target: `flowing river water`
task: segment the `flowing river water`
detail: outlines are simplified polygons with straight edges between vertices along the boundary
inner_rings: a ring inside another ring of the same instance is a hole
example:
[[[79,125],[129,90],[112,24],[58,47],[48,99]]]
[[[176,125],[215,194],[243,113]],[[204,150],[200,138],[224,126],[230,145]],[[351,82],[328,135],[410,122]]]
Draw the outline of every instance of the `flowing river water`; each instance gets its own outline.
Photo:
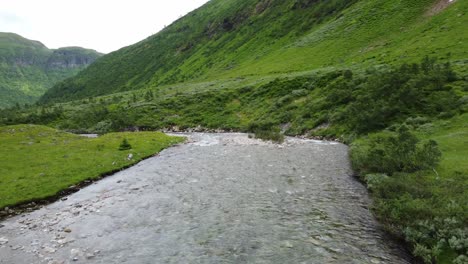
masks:
[[[191,142],[165,150],[156,156],[83,189],[65,199],[28,214],[11,218],[0,224],[0,263],[232,263],[410,263],[408,257],[403,249],[386,237],[369,210],[370,201],[365,187],[353,178],[347,155],[347,146],[337,143],[289,138],[281,145],[250,139],[244,134],[202,134],[188,134]]]

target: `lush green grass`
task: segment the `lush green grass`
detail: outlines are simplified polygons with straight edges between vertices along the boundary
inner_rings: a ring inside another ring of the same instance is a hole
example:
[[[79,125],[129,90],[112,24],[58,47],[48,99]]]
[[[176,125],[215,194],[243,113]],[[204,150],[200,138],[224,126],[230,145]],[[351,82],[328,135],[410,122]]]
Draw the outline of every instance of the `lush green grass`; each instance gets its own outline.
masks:
[[[433,123],[423,124],[416,128],[416,132],[421,138],[428,139],[434,139],[440,144],[440,148],[444,155],[437,172],[442,175],[453,175],[464,174],[468,177],[468,114],[467,114],[447,120],[443,120]]]
[[[0,155],[2,162],[0,169],[0,208],[14,205],[32,200],[42,199],[56,195],[60,191],[88,179],[95,179],[108,172],[114,171],[137,162],[183,140],[183,138],[169,136],[156,132],[126,133],[110,133],[97,138],[87,138],[52,129],[47,127],[31,125],[0,126]],[[131,145],[132,149],[119,152],[119,146],[125,137]],[[130,161],[127,157],[130,153],[134,155]]]
[[[464,11],[468,8],[467,2],[459,1],[436,16],[426,16],[427,10],[437,1],[429,0],[399,1],[373,0],[375,1],[359,1],[351,7],[343,11],[339,18],[330,20],[317,27],[311,27],[311,31],[304,35],[297,38],[291,38],[291,43],[264,55],[261,59],[254,60],[252,58],[227,74],[231,76],[236,76],[254,73],[259,74],[266,72],[291,72],[328,66],[346,66],[359,65],[363,66],[407,62],[415,62],[428,55],[443,59],[447,59],[449,52],[453,59],[466,59],[467,54],[463,44],[468,37],[468,33],[462,27],[468,22]]]
[[[18,35],[11,33],[4,33],[0,32],[0,108],[13,106],[17,103],[21,105],[33,103],[57,82],[76,74],[101,55],[95,51],[76,47],[61,48],[56,50],[51,50],[39,42],[26,39]]]
[[[212,0],[201,8],[180,19],[159,33],[133,45],[107,55],[76,76],[57,85],[43,97],[42,102],[64,101],[139,89],[158,89],[161,85],[181,83],[220,82],[234,78],[254,77],[258,79],[270,75],[308,71],[330,67],[364,68],[382,64],[399,64],[403,62],[415,62],[428,55],[444,60],[464,60],[468,57],[465,45],[468,35],[464,27],[468,22],[465,12],[468,7],[467,1],[456,1],[444,11],[434,16],[427,15],[428,11],[437,0],[394,1],[382,0],[362,0],[358,1],[340,0],[329,1],[275,0]]]

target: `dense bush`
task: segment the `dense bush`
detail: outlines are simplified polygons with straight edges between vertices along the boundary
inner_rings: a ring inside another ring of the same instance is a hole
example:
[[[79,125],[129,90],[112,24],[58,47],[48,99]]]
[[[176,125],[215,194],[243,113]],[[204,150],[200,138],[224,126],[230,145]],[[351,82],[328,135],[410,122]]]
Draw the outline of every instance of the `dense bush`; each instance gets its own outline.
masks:
[[[397,173],[391,176],[383,174],[366,174],[364,179],[372,192],[375,203],[374,210],[381,221],[389,231],[406,239],[413,247],[413,253],[427,263],[453,263],[449,260],[457,259],[457,263],[465,263],[461,261],[468,256],[468,229],[465,225],[468,221],[468,209],[466,187],[468,180],[467,175],[457,175],[445,178],[434,177],[434,173],[421,171],[416,173]]]
[[[370,72],[366,80],[360,82],[358,89],[353,90],[352,97],[348,92],[340,96],[345,103],[351,102],[343,114],[341,120],[345,120],[346,125],[351,129],[359,133],[365,133],[385,128],[395,122],[401,122],[408,117],[417,115],[422,116],[436,116],[442,113],[452,113],[459,109],[459,97],[452,88],[448,84],[455,81],[457,77],[451,68],[450,64],[438,65],[434,60],[426,58],[419,64],[407,65],[406,63],[398,68],[391,69],[387,71],[376,71]]]
[[[366,147],[358,144],[351,147],[351,157],[353,168],[363,174],[370,173],[383,173],[391,175],[397,172],[414,172],[420,170],[435,168],[441,158],[441,153],[436,142],[432,140],[420,143],[417,137],[411,133],[406,125],[399,127],[396,133],[383,133],[372,135],[366,142]]]
[[[436,142],[432,140],[422,142],[413,134],[405,124],[397,128],[395,132],[386,131],[371,135],[354,143],[351,148],[351,158],[353,167],[358,171],[373,194],[375,201],[374,211],[389,231],[405,238],[413,247],[413,253],[426,263],[447,263],[452,260],[456,263],[464,263],[468,254],[468,230],[466,226],[468,219],[468,204],[466,204],[467,194],[465,190],[468,179],[464,173],[440,176],[435,169],[441,157],[441,153]],[[421,118],[413,118],[406,121],[415,125],[428,121]],[[456,182],[457,186],[452,185]]]

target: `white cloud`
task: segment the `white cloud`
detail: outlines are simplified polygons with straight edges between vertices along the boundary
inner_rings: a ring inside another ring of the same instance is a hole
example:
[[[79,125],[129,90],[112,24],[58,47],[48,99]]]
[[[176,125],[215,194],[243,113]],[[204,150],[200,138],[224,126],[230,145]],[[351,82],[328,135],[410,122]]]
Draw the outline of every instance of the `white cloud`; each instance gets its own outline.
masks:
[[[169,0],[163,1],[151,0],[27,0],[0,0],[0,32],[14,32],[27,38],[40,41],[50,48],[55,48],[67,46],[80,46],[95,49],[101,52],[110,52],[137,42],[157,32],[177,19],[207,2],[209,0]]]

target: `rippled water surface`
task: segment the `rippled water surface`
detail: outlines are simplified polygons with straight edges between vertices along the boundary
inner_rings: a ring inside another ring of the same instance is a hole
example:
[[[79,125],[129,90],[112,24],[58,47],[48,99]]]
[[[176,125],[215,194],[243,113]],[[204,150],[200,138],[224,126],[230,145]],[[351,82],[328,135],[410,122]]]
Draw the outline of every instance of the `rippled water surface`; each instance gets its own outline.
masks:
[[[370,202],[365,188],[352,177],[347,158],[347,147],[341,144],[309,140],[289,139],[282,146],[249,139],[245,134],[190,134],[191,143],[174,147],[129,169],[107,178],[72,195],[66,200],[55,203],[30,214],[9,219],[0,225],[0,263],[235,263],[408,263],[403,251],[385,236],[367,208]]]

